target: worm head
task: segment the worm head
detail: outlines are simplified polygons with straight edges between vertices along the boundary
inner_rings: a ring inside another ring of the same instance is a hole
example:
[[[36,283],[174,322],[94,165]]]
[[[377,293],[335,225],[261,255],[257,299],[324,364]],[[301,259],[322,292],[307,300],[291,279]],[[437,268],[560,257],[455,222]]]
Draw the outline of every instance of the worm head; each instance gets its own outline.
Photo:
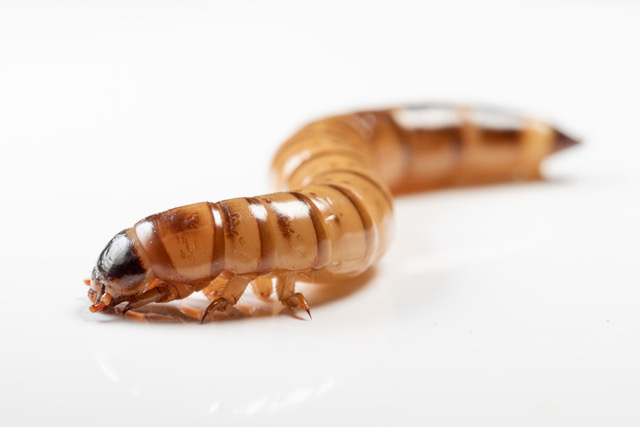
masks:
[[[97,312],[126,300],[131,296],[142,292],[148,283],[153,280],[152,274],[145,267],[134,242],[126,230],[117,234],[107,245],[100,255],[92,274],[89,286],[88,296],[93,304],[89,309],[93,312]]]

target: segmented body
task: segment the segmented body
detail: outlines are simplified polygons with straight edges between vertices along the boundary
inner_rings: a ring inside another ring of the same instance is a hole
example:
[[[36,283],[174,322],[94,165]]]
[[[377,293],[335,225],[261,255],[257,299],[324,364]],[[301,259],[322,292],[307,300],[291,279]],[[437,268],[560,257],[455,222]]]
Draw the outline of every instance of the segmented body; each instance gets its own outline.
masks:
[[[354,113],[327,118],[305,126],[281,146],[273,162],[274,179],[281,192],[254,197],[229,199],[216,203],[205,202],[177,208],[148,217],[124,232],[129,239],[145,282],[142,288],[138,279],[127,281],[107,271],[111,265],[94,270],[93,294],[100,294],[99,286],[118,282],[109,293],[114,298],[110,305],[127,300],[131,308],[149,302],[183,298],[195,291],[202,291],[214,301],[209,311],[224,309],[234,305],[250,281],[259,295],[267,296],[272,290],[274,279],[279,299],[289,306],[306,305],[303,297],[293,289],[299,275],[318,280],[339,282],[341,278],[362,274],[382,256],[390,241],[393,206],[392,195],[436,187],[540,178],[540,163],[548,154],[576,143],[548,124],[499,111],[435,104],[424,106]],[[167,289],[153,294],[153,301],[149,301],[153,287]],[[148,298],[139,297],[145,291]]]

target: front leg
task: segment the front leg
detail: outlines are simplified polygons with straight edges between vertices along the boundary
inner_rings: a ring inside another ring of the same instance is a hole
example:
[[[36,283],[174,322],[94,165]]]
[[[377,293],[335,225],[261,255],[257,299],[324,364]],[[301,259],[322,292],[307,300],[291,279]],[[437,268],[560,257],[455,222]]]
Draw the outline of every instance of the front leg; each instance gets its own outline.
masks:
[[[124,316],[129,310],[141,307],[151,303],[160,302],[168,302],[174,300],[175,296],[169,287],[162,286],[158,286],[143,292],[140,294],[134,296],[128,300],[127,304],[123,310],[122,315]]]

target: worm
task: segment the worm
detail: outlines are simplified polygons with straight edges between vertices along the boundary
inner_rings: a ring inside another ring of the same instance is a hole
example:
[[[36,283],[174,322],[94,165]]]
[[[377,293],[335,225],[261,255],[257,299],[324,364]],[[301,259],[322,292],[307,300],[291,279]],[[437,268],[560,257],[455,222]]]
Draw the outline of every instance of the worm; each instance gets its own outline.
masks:
[[[180,207],[149,216],[117,234],[102,251],[87,283],[92,313],[126,302],[123,312],[152,303],[162,303],[184,298],[201,290],[211,302],[202,315],[202,323],[210,313],[231,308],[250,285],[258,296],[268,298],[274,291],[284,307],[304,309],[310,316],[309,305],[303,295],[295,290],[296,281],[302,278],[316,282],[338,282],[365,272],[381,258],[390,243],[393,214],[393,195],[449,186],[470,185],[503,181],[540,179],[540,164],[548,155],[576,144],[577,140],[542,121],[493,108],[434,103],[422,105],[338,115],[313,122],[303,127],[279,148],[272,163],[273,178],[279,191],[261,196],[235,198],[214,203],[204,202]]]

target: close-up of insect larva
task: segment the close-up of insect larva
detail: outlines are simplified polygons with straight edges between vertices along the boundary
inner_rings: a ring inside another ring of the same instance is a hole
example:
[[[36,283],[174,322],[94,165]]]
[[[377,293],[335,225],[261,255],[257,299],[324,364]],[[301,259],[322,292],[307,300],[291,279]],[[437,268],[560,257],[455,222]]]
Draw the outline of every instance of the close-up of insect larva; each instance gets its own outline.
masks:
[[[261,196],[235,198],[214,203],[204,202],[176,208],[149,216],[117,234],[101,253],[88,283],[92,313],[126,303],[123,313],[148,304],[179,300],[201,290],[211,302],[200,318],[203,322],[210,313],[230,309],[250,285],[258,297],[267,298],[274,292],[285,307],[304,309],[310,315],[307,300],[295,289],[298,280],[338,284],[343,280],[362,274],[378,261],[389,245],[393,219],[393,195],[444,187],[541,178],[540,165],[544,158],[578,142],[543,121],[489,108],[462,107],[445,104],[428,104],[419,106],[353,113],[326,118],[306,125],[280,147],[273,161],[272,169],[278,192]]]

